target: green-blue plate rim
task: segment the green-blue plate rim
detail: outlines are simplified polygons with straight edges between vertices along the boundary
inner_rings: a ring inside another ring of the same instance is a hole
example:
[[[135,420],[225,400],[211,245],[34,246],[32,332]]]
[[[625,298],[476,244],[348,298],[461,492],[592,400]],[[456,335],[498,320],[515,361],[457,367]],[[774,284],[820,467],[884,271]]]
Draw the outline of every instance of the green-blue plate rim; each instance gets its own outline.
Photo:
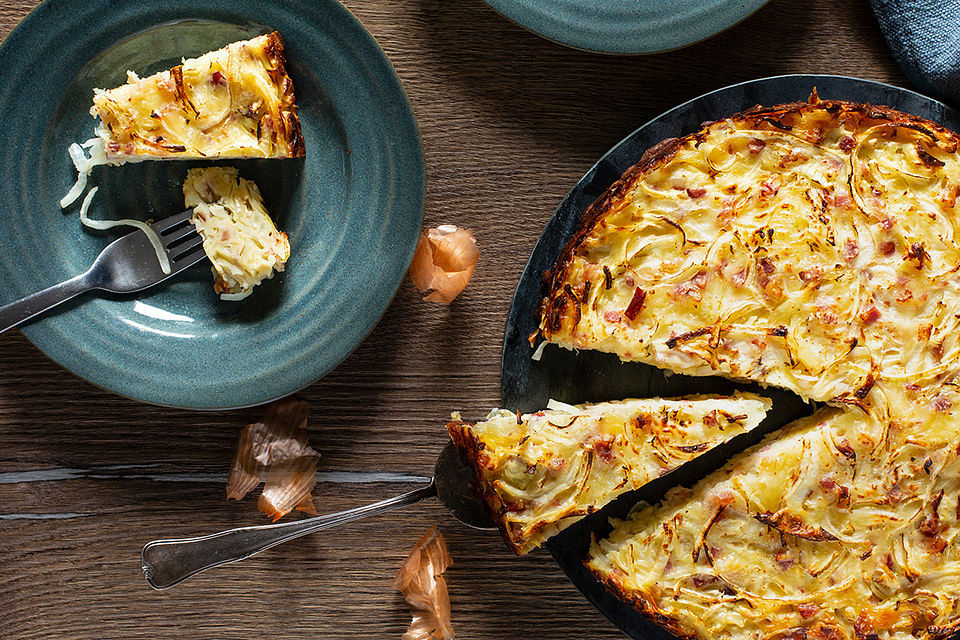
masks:
[[[290,174],[295,177],[277,179],[299,199],[293,204],[267,201],[290,215],[293,254],[287,272],[262,286],[268,292],[232,307],[214,298],[206,269],[194,270],[193,277],[147,296],[146,301],[174,299],[183,288],[206,292],[203,300],[189,300],[190,304],[209,305],[221,328],[234,318],[237,331],[257,332],[252,340],[236,340],[230,350],[208,351],[202,345],[173,349],[155,342],[140,344],[136,332],[109,343],[104,320],[117,305],[134,305],[140,298],[88,298],[22,327],[23,334],[49,357],[94,385],[126,397],[156,405],[190,409],[228,410],[261,404],[294,393],[327,374],[359,345],[382,317],[406,274],[422,225],[425,195],[425,171],[422,145],[413,110],[397,74],[377,42],[349,10],[334,0],[277,0],[237,2],[198,0],[176,3],[105,0],[44,0],[14,29],[0,47],[6,83],[0,91],[0,139],[9,151],[0,161],[0,194],[11,207],[0,228],[0,301],[7,302],[71,276],[85,268],[108,239],[83,232],[74,213],[60,214],[56,202],[75,177],[63,146],[54,151],[44,148],[54,119],[63,120],[61,102],[84,67],[97,53],[141,32],[174,24],[202,22],[259,33],[277,28],[286,39],[289,70],[295,84],[309,154],[305,161],[240,161],[241,175]],[[309,197],[317,188],[312,162],[326,150],[310,134],[311,118],[326,135],[340,135],[343,146],[324,155],[342,157],[342,166],[332,171],[347,187],[333,199],[348,214],[321,226],[325,237],[317,239],[299,227],[331,219],[315,213],[325,205]],[[53,225],[70,223],[71,235],[57,239],[64,251],[83,254],[87,264],[59,260],[39,227],[27,229],[30,209],[43,211]],[[330,247],[329,255],[312,251],[300,257],[304,284],[299,286],[297,245]],[[337,268],[309,273],[305,264],[315,265],[324,257]],[[226,44],[228,40],[177,54],[189,57]],[[346,70],[337,83],[320,81],[334,70]],[[352,262],[338,264],[345,247],[353,245]],[[121,172],[131,167],[169,163],[146,163],[94,170]],[[321,315],[337,311],[344,314],[323,325]],[[18,107],[25,95],[31,96],[28,111]],[[275,309],[260,309],[274,299],[281,301]],[[305,214],[292,213],[302,199]],[[348,284],[330,295],[337,282]],[[258,324],[249,318],[268,317]]]
[[[767,4],[769,0],[483,0],[486,4],[509,20],[551,41],[581,50],[600,53],[632,55],[661,53],[696,44],[732,27],[746,19]]]

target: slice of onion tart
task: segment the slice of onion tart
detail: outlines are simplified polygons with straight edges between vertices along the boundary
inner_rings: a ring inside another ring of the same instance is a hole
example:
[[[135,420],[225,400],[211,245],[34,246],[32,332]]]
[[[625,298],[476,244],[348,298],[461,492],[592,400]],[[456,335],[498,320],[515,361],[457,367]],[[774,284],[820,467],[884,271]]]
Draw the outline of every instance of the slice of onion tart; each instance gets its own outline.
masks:
[[[447,428],[464,461],[471,466],[478,486],[508,545],[518,554],[527,553],[558,532],[622,494],[642,486],[721,443],[758,426],[770,408],[770,400],[751,394],[739,393],[733,396],[694,396],[677,399],[637,399],[572,406],[553,402],[548,410],[522,416],[498,409],[478,424],[464,423],[456,413]]]
[[[292,83],[285,70],[284,43],[279,33],[273,32],[250,40],[237,42],[167,70],[142,79],[130,71],[128,83],[110,90],[96,90],[91,114],[102,121],[97,130],[108,159],[130,160],[166,158],[238,158],[243,157],[284,158],[304,156],[305,152]]]
[[[211,262],[215,280],[215,290],[226,300],[238,300],[247,297],[256,285],[282,271],[290,254],[290,245],[286,234],[278,230],[268,215],[258,188],[254,182],[241,178],[237,169],[228,167],[190,168],[183,186],[185,205],[193,210],[192,221],[203,239],[203,248]]]
[[[546,340],[573,349],[596,349],[682,373],[747,379],[792,390],[805,398],[861,408],[879,417],[909,418],[917,410],[946,413],[957,400],[956,385],[940,386],[960,371],[960,237],[956,213],[960,176],[957,135],[934,123],[882,107],[818,99],[814,93],[809,102],[754,109],[708,125],[691,135],[654,146],[583,214],[580,227],[548,277],[548,292],[541,306],[539,332]]]
[[[943,638],[960,630],[960,501],[960,459],[956,442],[957,420],[933,416],[905,437],[893,426],[848,409],[826,408],[777,432],[690,489],[675,488],[660,507],[641,504],[626,521],[613,522],[613,533],[590,548],[588,566],[616,593],[680,637],[715,640],[799,639],[820,640]]]

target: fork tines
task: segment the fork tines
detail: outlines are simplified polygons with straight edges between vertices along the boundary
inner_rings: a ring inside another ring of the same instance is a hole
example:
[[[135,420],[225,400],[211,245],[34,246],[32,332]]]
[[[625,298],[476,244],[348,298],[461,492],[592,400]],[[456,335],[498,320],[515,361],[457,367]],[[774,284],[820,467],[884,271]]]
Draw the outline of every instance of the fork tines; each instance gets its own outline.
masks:
[[[158,234],[165,249],[171,261],[175,263],[186,258],[194,256],[198,250],[202,251],[202,239],[191,221],[193,210],[188,210],[160,220],[151,226]]]

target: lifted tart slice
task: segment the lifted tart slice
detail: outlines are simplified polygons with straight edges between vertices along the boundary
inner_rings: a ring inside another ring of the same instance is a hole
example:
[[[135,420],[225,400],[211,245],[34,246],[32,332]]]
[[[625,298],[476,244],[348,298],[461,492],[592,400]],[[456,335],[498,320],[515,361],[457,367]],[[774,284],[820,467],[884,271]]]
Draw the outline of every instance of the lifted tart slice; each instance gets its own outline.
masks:
[[[238,169],[227,167],[191,168],[183,186],[185,205],[193,208],[192,221],[203,239],[203,248],[211,262],[215,280],[215,289],[225,300],[237,300],[248,296],[257,284],[283,270],[290,253],[290,245],[286,234],[277,230],[267,212],[256,183],[239,177]]]
[[[960,400],[953,387],[938,384],[960,374],[960,248],[956,209],[960,186],[960,158],[957,135],[934,123],[883,107],[817,99],[814,93],[811,102],[759,108],[715,122],[684,138],[667,140],[651,149],[583,214],[581,225],[551,273],[538,328],[544,339],[570,349],[596,349],[689,375],[722,375],[782,387],[810,399],[869,411],[878,417],[905,418],[920,410],[945,413]]]
[[[91,114],[102,120],[98,130],[108,159],[129,160],[157,158],[238,158],[243,157],[286,158],[303,156],[305,152],[294,96],[293,85],[285,70],[284,43],[279,33],[275,32],[245,41],[236,42],[167,70],[142,79],[129,71],[129,83],[110,90],[96,90]]]
[[[626,492],[642,486],[712,448],[759,425],[771,405],[770,400],[751,394],[739,393],[729,397],[694,396],[674,400],[658,399],[629,400],[572,406],[552,402],[552,409],[522,416],[499,409],[477,424],[465,423],[456,415],[447,428],[464,461],[472,467],[478,486],[508,545],[518,554],[527,553],[563,529]]]

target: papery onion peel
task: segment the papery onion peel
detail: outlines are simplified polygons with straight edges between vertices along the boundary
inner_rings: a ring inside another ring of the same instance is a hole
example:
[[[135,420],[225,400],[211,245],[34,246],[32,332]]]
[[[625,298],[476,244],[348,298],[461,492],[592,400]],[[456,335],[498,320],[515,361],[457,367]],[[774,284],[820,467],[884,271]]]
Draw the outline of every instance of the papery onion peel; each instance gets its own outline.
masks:
[[[400,569],[392,584],[393,588],[400,591],[411,608],[413,618],[407,632],[402,636],[403,640],[450,640],[454,638],[451,620],[451,612],[449,596],[442,574],[453,562],[448,552],[444,537],[434,525],[420,539]]]
[[[270,404],[262,422],[250,424],[241,432],[229,475],[227,486],[227,499],[240,499],[262,482],[265,486],[258,502],[259,509],[276,521],[294,509],[316,514],[310,493],[316,484],[315,475],[319,454],[309,446],[306,425],[309,404],[295,399],[286,399]]]
[[[479,257],[476,241],[470,229],[462,229],[453,225],[442,225],[422,231],[409,271],[413,284],[421,291],[430,291],[425,300],[445,304],[452,302],[466,286],[472,276]]]

